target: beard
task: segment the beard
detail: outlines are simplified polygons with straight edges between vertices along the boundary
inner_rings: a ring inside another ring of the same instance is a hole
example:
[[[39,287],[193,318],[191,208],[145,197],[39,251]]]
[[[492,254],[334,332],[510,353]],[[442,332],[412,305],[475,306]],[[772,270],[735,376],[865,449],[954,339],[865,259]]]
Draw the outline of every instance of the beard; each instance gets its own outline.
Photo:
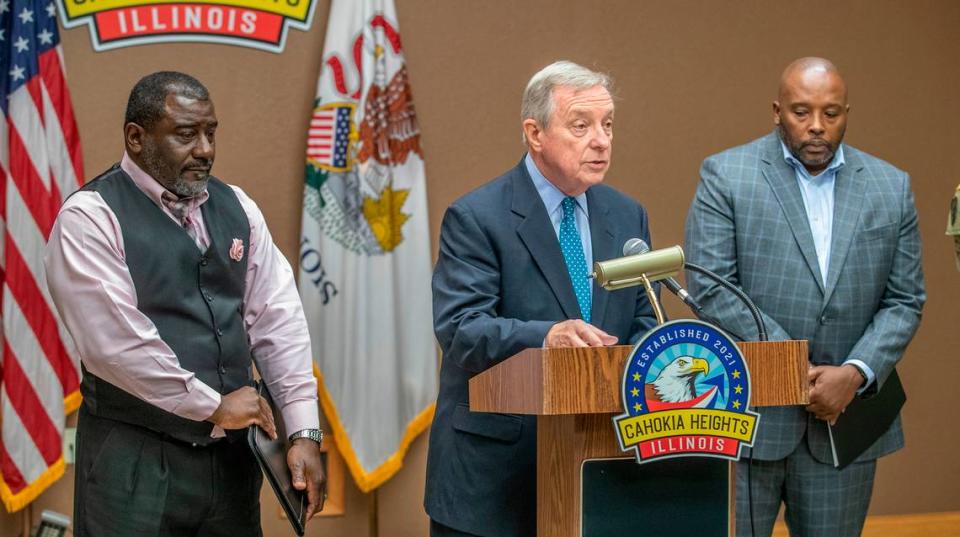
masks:
[[[815,169],[824,166],[832,161],[838,149],[843,137],[844,132],[841,131],[839,138],[836,142],[830,143],[823,139],[814,139],[803,141],[794,139],[788,135],[785,128],[781,125],[780,128],[780,136],[787,146],[791,154],[806,167]],[[825,149],[820,155],[812,156],[808,156],[803,150],[808,147],[824,147]]]
[[[209,177],[208,173],[204,175],[199,180],[188,180],[184,178],[182,174],[178,174],[172,186],[167,187],[180,198],[189,198],[197,195],[206,190]]]
[[[212,160],[206,159],[192,160],[180,168],[164,159],[152,145],[145,143],[141,155],[145,171],[166,188],[181,198],[187,198],[195,196],[206,190],[209,177],[209,172],[197,172],[195,168],[205,168],[209,170],[212,166]],[[185,170],[192,170],[197,176],[196,180],[187,179],[184,175]]]

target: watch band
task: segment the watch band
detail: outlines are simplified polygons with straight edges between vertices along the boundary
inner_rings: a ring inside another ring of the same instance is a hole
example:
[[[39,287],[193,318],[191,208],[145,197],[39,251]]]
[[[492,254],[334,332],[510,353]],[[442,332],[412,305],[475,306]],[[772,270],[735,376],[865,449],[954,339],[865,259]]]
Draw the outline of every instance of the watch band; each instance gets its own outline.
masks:
[[[323,431],[320,429],[304,429],[291,434],[288,438],[291,442],[297,439],[302,438],[306,438],[314,441],[318,443],[318,444],[322,444],[323,436]]]
[[[869,381],[869,379],[866,373],[861,367],[854,363],[849,363],[846,365],[850,365],[854,367],[862,378],[863,378],[863,386],[866,386]]]

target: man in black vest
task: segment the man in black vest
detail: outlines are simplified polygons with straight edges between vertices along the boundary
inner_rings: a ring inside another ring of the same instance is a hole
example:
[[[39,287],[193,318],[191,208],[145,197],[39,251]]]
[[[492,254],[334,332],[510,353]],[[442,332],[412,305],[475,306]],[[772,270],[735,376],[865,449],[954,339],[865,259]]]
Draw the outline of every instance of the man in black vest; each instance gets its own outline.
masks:
[[[83,363],[82,402],[78,423],[74,534],[78,536],[186,535],[261,536],[259,500],[262,475],[244,439],[244,429],[256,423],[273,436],[277,435],[270,408],[251,386],[254,361],[282,413],[292,444],[287,457],[295,486],[309,494],[308,518],[320,503],[325,480],[321,464],[316,382],[312,374],[309,336],[290,267],[273,243],[257,205],[240,190],[209,175],[214,158],[217,121],[208,91],[199,81],[182,73],[158,72],[141,79],[131,92],[124,121],[125,151],[122,160],[65,201],[51,233],[44,262],[50,293]]]

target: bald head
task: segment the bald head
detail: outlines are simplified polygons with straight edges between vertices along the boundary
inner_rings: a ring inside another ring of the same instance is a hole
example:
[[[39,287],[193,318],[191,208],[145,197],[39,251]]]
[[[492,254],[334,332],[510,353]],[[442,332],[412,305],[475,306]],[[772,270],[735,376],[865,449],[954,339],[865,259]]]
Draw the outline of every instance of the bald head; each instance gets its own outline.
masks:
[[[808,85],[832,82],[838,83],[842,88],[844,103],[846,102],[846,84],[837,67],[829,60],[817,57],[804,57],[793,61],[787,66],[780,77],[778,99],[783,99],[784,91],[789,91],[797,85]]]
[[[792,155],[813,175],[817,175],[829,166],[843,139],[849,109],[846,84],[835,65],[824,58],[808,57],[796,60],[788,65],[781,76],[777,101],[773,101],[774,122],[778,127],[782,140]]]

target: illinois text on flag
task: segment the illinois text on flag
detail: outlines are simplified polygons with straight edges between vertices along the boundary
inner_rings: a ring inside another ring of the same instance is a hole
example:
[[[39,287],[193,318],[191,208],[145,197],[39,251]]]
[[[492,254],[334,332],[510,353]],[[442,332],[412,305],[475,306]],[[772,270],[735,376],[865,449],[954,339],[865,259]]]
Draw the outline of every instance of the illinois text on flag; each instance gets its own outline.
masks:
[[[339,448],[358,486],[366,492],[379,486],[398,470],[411,440],[430,425],[437,386],[437,358],[431,323],[430,252],[423,156],[418,125],[392,1],[333,0],[316,98],[308,132],[306,179],[300,260],[300,288],[313,342],[321,402]]]
[[[79,139],[65,78],[54,3],[50,0],[0,0],[0,112],[0,208],[2,235],[2,312],[3,344],[0,395],[2,418],[2,440],[0,446],[0,496],[8,512],[22,508],[63,474],[62,437],[65,415],[79,407],[79,365],[69,337],[57,321],[43,276],[43,248],[63,199],[82,184],[82,161]]]

